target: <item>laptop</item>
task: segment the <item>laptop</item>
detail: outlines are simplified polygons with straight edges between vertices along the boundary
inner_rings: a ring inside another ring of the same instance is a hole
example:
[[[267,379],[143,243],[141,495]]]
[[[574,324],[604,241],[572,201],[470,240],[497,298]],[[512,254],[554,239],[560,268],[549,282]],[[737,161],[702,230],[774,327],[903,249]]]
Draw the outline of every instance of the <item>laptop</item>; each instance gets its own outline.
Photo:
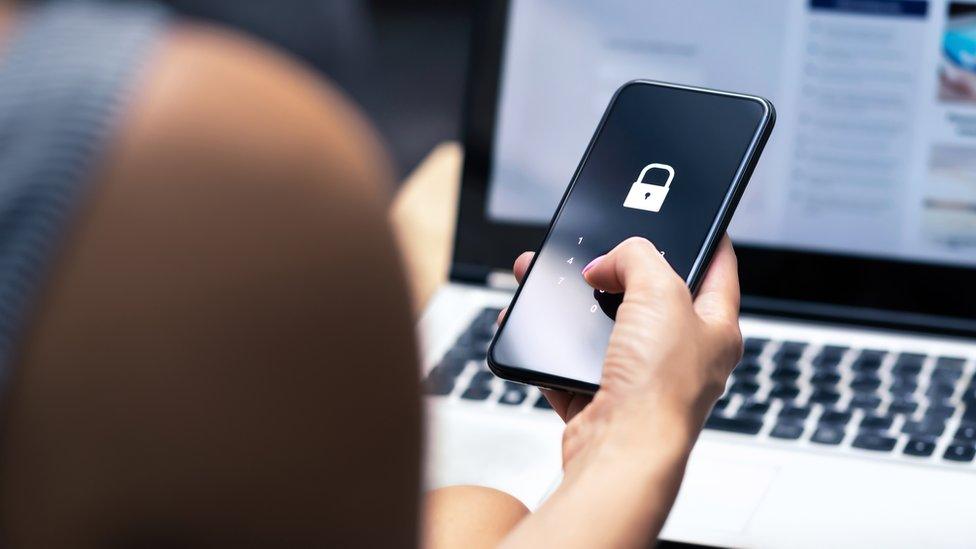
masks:
[[[683,486],[661,538],[709,545],[762,547],[971,546],[976,535],[969,496],[976,492],[976,132],[976,6],[941,0],[681,0],[509,0],[482,4],[474,32],[464,131],[465,161],[450,282],[435,295],[420,322],[429,413],[428,485],[479,484],[506,490],[534,509],[559,484],[561,423],[536,389],[498,380],[486,369],[485,354],[499,310],[508,304],[516,285],[509,268],[519,252],[535,249],[612,92],[625,81],[642,78],[754,93],[773,99],[779,114],[777,127],[730,228],[738,252],[743,295],[744,354],[693,453]],[[622,198],[632,181],[621,181]]]

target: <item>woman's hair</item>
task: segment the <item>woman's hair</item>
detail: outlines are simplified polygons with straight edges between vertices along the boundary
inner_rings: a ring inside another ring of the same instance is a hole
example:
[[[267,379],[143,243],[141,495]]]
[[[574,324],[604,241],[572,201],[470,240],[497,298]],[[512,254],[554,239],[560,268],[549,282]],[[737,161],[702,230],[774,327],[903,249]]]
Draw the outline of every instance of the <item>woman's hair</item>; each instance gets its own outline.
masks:
[[[417,540],[421,424],[412,318],[402,272],[386,221],[387,162],[368,126],[334,90],[295,65],[245,40],[205,28],[174,28],[133,91],[109,153],[92,174],[94,189],[64,242],[16,366],[0,471],[0,529],[10,547],[184,544],[386,546]]]

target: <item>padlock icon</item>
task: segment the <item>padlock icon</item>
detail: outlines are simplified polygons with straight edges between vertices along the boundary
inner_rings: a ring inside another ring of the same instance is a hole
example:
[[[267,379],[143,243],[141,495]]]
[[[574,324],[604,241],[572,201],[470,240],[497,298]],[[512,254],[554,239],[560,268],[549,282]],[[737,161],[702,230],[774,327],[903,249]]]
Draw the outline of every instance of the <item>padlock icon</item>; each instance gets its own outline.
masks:
[[[661,208],[668,194],[675,175],[674,169],[669,165],[657,163],[652,163],[643,168],[637,180],[632,186],[624,202],[624,207],[658,213]],[[645,183],[644,180],[648,172],[653,169],[665,170],[668,174],[667,180],[664,186]]]

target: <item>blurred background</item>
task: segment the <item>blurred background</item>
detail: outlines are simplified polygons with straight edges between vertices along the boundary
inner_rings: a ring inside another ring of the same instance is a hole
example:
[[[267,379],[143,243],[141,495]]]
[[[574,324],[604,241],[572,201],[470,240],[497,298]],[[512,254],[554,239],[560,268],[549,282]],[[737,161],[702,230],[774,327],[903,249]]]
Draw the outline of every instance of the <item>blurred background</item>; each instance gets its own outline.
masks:
[[[163,0],[166,4],[185,16],[229,26],[259,37],[292,53],[337,83],[365,109],[386,139],[402,176],[415,166],[436,143],[458,137],[473,0],[417,0],[409,2],[390,0],[280,0],[271,1],[237,0]]]

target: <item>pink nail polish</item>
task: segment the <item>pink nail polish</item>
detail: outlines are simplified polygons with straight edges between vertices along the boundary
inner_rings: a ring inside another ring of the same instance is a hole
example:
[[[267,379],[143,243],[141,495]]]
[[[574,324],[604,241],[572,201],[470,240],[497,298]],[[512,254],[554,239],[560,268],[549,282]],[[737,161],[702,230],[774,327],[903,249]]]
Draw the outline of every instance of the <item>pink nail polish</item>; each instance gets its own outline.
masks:
[[[590,262],[583,268],[582,273],[584,275],[591,269],[595,266],[602,260],[604,256],[599,256]]]

